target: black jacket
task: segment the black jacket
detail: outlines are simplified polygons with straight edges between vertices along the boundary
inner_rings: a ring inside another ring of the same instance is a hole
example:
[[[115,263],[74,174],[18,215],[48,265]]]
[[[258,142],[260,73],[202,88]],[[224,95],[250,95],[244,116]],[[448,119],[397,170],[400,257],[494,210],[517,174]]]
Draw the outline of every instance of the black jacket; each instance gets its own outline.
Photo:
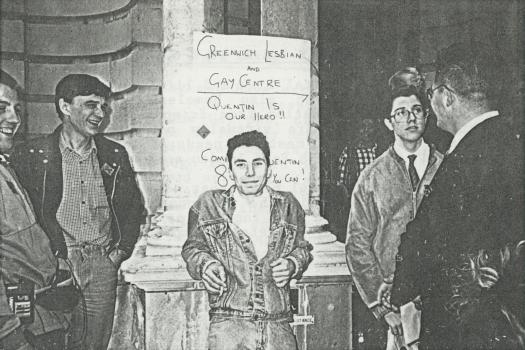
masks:
[[[61,257],[67,257],[67,250],[62,229],[57,221],[56,214],[63,196],[63,183],[62,158],[59,146],[59,141],[61,125],[52,134],[29,141],[17,147],[11,156],[12,164],[22,184],[28,192],[36,213],[39,222],[49,236],[53,251]],[[134,173],[130,163],[128,154],[123,146],[97,134],[94,138],[97,149],[97,156],[110,209],[113,216],[111,245],[131,254],[140,232],[140,226],[144,219],[145,211],[141,194],[135,179]]]
[[[523,293],[512,280],[502,272],[500,251],[506,246],[515,247],[516,242],[524,239],[523,222],[523,152],[521,143],[499,116],[480,123],[465,136],[451,154],[446,156],[432,182],[414,220],[407,225],[407,229],[401,238],[392,293],[392,302],[396,305],[402,305],[418,295],[422,297],[422,328],[421,341],[422,349],[512,349],[515,345],[501,310],[502,303],[517,303],[522,309]],[[490,266],[499,271],[501,277],[497,287],[490,289],[481,288],[473,277],[471,261],[477,261],[480,252],[484,252],[481,264]]]

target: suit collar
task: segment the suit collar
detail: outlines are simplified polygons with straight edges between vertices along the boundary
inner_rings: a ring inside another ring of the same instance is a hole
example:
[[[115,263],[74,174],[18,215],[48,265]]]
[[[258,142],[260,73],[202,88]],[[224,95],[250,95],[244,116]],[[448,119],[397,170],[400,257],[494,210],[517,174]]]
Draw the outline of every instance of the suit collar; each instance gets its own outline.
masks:
[[[445,153],[449,154],[453,152],[461,141],[463,140],[468,133],[477,126],[486,120],[495,117],[499,115],[499,112],[494,110],[495,111],[490,111],[482,114],[474,118],[467,123],[455,134],[453,139],[447,152]]]

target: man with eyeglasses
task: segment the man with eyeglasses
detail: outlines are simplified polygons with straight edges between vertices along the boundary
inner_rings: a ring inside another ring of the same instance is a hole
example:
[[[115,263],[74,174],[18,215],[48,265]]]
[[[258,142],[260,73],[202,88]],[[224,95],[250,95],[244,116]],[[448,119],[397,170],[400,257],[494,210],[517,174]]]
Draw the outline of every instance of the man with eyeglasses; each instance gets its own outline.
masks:
[[[111,337],[117,288],[118,270],[121,262],[131,255],[144,218],[144,210],[141,193],[137,185],[127,152],[123,146],[106,138],[99,134],[108,114],[107,102],[111,93],[110,88],[93,76],[85,74],[70,74],[61,79],[56,86],[55,105],[61,124],[51,135],[29,141],[17,148],[12,156],[14,166],[35,207],[39,222],[49,235],[54,254],[69,259],[82,291],[83,300],[74,311],[70,333],[69,349],[105,350]]]
[[[511,129],[493,108],[497,96],[500,62],[495,52],[479,42],[465,42],[452,45],[438,53],[435,81],[428,93],[432,107],[437,117],[439,127],[454,135],[447,155],[433,181],[415,219],[408,226],[401,238],[391,298],[392,304],[400,306],[420,294],[422,304],[421,349],[525,349],[524,295],[525,291],[524,253],[525,249],[523,221],[524,204],[523,189],[523,151],[521,142],[515,137]]]
[[[443,156],[432,145],[428,145],[423,139],[427,118],[428,105],[424,92],[424,82],[420,73],[414,68],[407,68],[393,75],[389,81],[391,92],[391,112],[384,120],[385,125],[394,135],[394,144],[362,172],[352,194],[346,245],[346,258],[355,284],[365,304],[369,307],[376,318],[383,319],[389,326],[387,349],[398,349],[402,346],[407,346],[403,334],[400,314],[391,308],[389,302],[389,292],[394,275],[395,259],[401,235],[407,223],[414,218],[417,209],[424,195],[425,188],[430,183],[442,160]]]

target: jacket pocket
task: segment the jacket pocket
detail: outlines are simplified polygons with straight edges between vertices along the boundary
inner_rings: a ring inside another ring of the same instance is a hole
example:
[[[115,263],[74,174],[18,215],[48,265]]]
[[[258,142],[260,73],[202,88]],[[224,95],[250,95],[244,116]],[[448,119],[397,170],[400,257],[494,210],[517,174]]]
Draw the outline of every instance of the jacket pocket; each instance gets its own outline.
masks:
[[[294,225],[289,224],[285,224],[283,228],[282,235],[282,250],[280,254],[281,257],[284,257],[288,255],[294,248],[294,244],[297,233],[297,227]]]
[[[285,257],[292,251],[294,247],[294,243],[297,232],[297,226],[291,224],[283,223],[271,231],[270,235],[269,252],[273,252],[274,256],[277,258],[281,257]]]
[[[228,262],[228,258],[231,253],[231,248],[232,244],[231,235],[229,234],[228,225],[226,221],[221,219],[221,220],[208,221],[201,225],[202,232],[204,232],[208,247],[209,247],[217,259],[221,261],[225,267],[229,266]]]

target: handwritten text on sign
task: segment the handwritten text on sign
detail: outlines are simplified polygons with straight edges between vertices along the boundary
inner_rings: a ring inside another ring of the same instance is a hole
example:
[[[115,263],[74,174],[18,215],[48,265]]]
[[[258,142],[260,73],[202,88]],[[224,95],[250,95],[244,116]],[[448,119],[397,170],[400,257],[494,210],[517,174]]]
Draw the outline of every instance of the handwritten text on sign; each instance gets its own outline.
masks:
[[[232,183],[228,173],[228,163],[226,157],[226,143],[229,138],[244,131],[259,130],[267,136],[271,151],[269,186],[293,192],[304,208],[308,208],[309,180],[309,152],[308,137],[310,122],[310,42],[302,40],[255,36],[234,36],[194,33],[193,67],[191,72],[192,88],[188,95],[187,114],[193,128],[205,127],[210,132],[205,138],[195,133],[184,151],[188,164],[195,165],[191,181],[200,183],[199,191],[215,188],[228,188]]]

